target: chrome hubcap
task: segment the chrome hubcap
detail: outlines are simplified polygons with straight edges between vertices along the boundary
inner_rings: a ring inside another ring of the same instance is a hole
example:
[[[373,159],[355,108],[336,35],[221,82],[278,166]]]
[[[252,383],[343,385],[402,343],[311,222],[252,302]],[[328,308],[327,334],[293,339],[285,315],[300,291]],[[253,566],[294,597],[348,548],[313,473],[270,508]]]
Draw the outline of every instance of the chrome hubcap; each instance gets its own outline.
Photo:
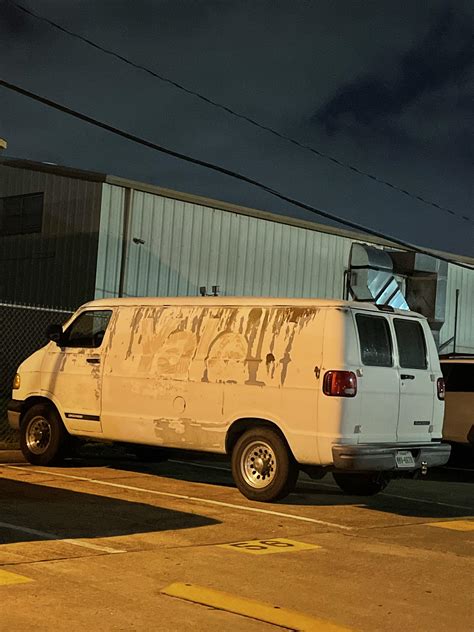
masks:
[[[41,416],[37,416],[30,421],[26,430],[26,441],[28,449],[34,454],[41,455],[48,449],[51,441],[51,426],[48,420]]]
[[[264,441],[254,441],[244,450],[241,459],[241,471],[245,480],[251,487],[260,489],[269,486],[274,479],[276,472],[276,458],[272,447]]]

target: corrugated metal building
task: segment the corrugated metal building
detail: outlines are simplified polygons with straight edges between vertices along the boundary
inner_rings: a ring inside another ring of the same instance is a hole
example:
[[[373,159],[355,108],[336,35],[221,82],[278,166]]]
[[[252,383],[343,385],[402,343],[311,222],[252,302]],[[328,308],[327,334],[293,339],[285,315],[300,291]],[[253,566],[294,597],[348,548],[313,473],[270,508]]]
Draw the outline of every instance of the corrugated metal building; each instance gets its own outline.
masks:
[[[253,295],[340,298],[344,296],[344,276],[352,243],[362,242],[389,249],[399,248],[390,242],[351,232],[169,190],[111,176],[40,163],[2,158],[0,165],[0,300],[74,307],[94,297],[146,295],[151,296],[198,295],[200,287],[218,285],[222,295]],[[457,351],[474,352],[474,272],[449,264],[448,270],[445,323],[440,331],[440,343],[448,342],[454,332],[454,312],[456,289],[460,290],[457,341]],[[474,266],[474,258],[450,255],[455,260]]]

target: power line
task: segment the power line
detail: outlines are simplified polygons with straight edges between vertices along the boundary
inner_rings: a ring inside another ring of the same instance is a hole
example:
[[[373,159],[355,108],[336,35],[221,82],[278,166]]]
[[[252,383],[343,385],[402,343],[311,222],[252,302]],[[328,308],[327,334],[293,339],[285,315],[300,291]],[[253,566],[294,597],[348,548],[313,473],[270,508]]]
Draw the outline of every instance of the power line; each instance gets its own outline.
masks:
[[[433,257],[433,253],[429,251],[394,237],[389,237],[383,233],[327,212],[288,196],[265,184],[247,176],[226,168],[176,151],[130,133],[56,102],[27,90],[19,86],[0,79],[0,85],[6,88],[61,112],[122,137],[133,142],[186,162],[203,167],[249,184],[267,192],[275,197],[312,213],[353,229],[384,240],[388,240],[403,248]],[[436,258],[473,271],[474,268],[446,257],[436,254]]]
[[[411,192],[387,180],[381,178],[343,161],[306,143],[297,140],[290,136],[235,110],[191,89],[180,83],[141,64],[134,62],[126,57],[91,40],[35,12],[12,0],[6,0],[19,10],[36,19],[45,23],[54,28],[91,46],[96,49],[154,77],[182,91],[199,99],[207,104],[222,110],[235,117],[241,119],[254,126],[268,132],[277,137],[296,146],[312,153],[339,166],[387,187],[413,199],[468,222],[474,222],[470,217]]]

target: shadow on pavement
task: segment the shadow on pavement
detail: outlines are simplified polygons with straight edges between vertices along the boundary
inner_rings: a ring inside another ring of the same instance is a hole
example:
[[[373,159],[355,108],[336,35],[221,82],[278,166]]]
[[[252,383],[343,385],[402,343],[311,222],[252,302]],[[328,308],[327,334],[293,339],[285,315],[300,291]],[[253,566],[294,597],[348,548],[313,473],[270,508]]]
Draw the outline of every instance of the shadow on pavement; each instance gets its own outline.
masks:
[[[459,501],[452,495],[446,500],[448,491],[444,490],[444,503],[463,506],[459,508],[436,504],[437,499],[442,503],[443,499],[423,495],[424,480],[406,480],[407,489],[401,491],[394,488],[396,482],[387,488],[388,495],[381,494],[371,497],[345,495],[336,485],[330,485],[333,479],[328,475],[320,483],[300,475],[295,492],[272,506],[350,506],[410,517],[435,518],[453,518],[474,515],[474,504],[470,495],[470,502],[466,501],[466,494],[463,489],[463,497]],[[108,464],[114,468],[129,472],[142,473],[158,477],[217,486],[224,488],[235,488],[230,471],[226,469],[226,464],[220,459],[217,463],[215,458],[198,457],[187,454],[175,454],[172,460],[157,464],[143,463],[131,458],[127,458],[104,461],[97,459],[87,459],[81,462],[76,461],[76,467]],[[431,472],[426,482],[457,483],[461,478],[462,482],[474,482],[471,472],[462,473],[439,469]],[[193,458],[199,460],[201,468],[185,461]],[[415,485],[417,498],[409,499]],[[402,497],[390,497],[391,493]],[[173,462],[174,457],[181,462]],[[211,469],[216,466],[223,469]]]
[[[0,478],[0,522],[7,523],[56,535],[58,539],[67,538],[98,538],[160,531],[188,529],[218,524],[219,521],[197,514],[167,509],[134,501],[75,491]],[[42,540],[38,536],[14,530],[0,525],[0,544]]]

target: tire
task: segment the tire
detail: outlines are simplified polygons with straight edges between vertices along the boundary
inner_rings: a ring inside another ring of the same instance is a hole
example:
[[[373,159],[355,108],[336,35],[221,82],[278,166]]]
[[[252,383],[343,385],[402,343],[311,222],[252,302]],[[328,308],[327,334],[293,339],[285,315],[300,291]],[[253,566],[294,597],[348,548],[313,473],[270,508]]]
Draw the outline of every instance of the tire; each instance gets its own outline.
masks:
[[[369,473],[332,473],[337,484],[344,493],[351,495],[372,496],[384,490],[390,482],[390,477],[381,472],[373,472]]]
[[[132,453],[135,455],[138,461],[146,463],[157,463],[164,462],[168,460],[168,455],[164,449],[156,448],[151,446],[133,445],[131,448]]]
[[[53,406],[43,403],[34,405],[28,409],[21,420],[20,429],[20,444],[21,450],[26,460],[33,465],[49,465],[58,463],[64,458],[68,445],[68,434],[58,413]]]
[[[265,427],[258,427],[247,431],[239,438],[232,452],[232,472],[235,483],[242,494],[248,499],[264,502],[272,502],[285,497],[294,490],[298,476],[299,468],[287,445],[277,432]],[[258,465],[253,470],[253,464],[259,459]]]

